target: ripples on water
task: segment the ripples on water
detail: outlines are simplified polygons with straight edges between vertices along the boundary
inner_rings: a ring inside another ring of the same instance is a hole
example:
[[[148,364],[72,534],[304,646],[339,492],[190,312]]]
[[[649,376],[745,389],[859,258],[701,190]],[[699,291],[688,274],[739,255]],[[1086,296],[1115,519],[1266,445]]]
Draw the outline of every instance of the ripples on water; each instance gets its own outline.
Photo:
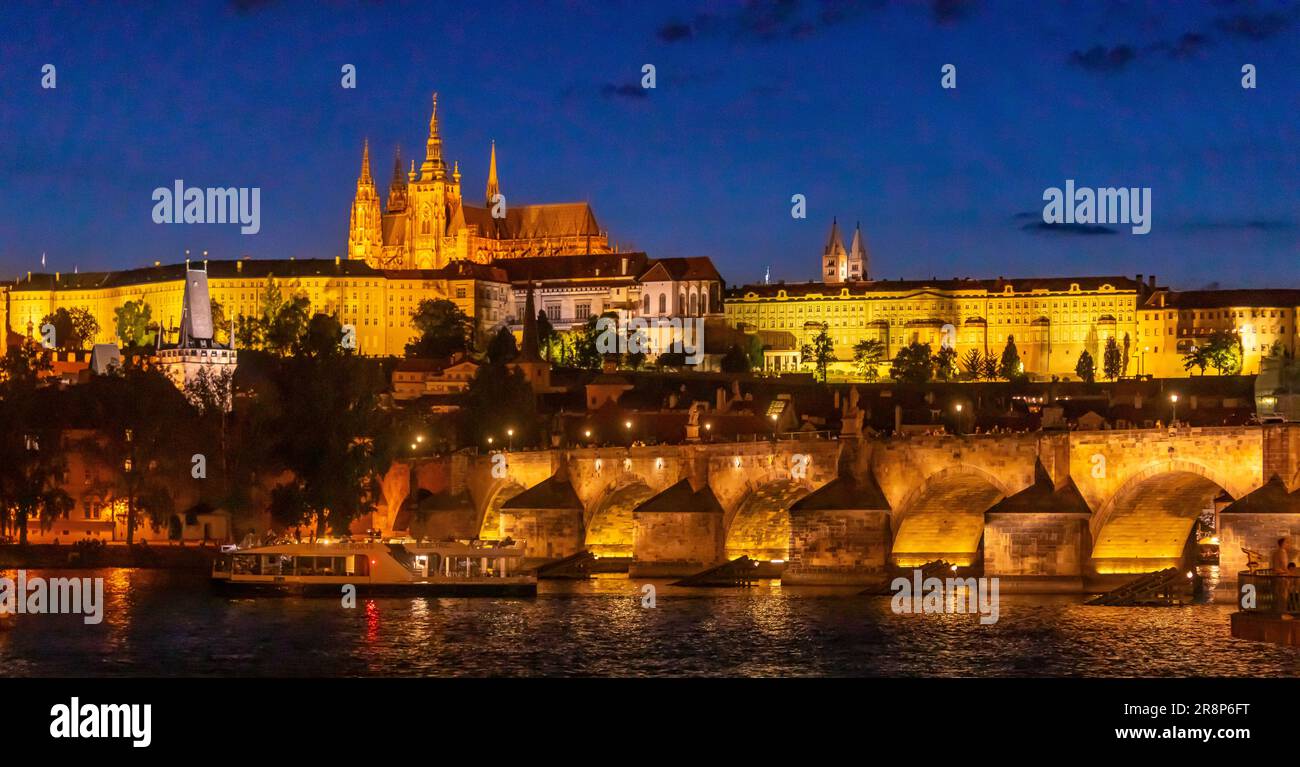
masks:
[[[1300,650],[1230,638],[1228,604],[1159,608],[1086,607],[1078,597],[1002,596],[999,623],[982,627],[974,615],[893,615],[887,597],[857,597],[852,589],[783,588],[774,583],[750,589],[680,589],[657,581],[657,607],[642,608],[639,582],[616,576],[578,583],[543,583],[536,599],[363,599],[350,611],[331,599],[226,599],[210,594],[205,575],[151,570],[29,571],[29,575],[104,576],[106,609],[104,623],[87,627],[78,616],[10,616],[0,628],[0,675],[359,676],[1157,676],[1300,676]]]

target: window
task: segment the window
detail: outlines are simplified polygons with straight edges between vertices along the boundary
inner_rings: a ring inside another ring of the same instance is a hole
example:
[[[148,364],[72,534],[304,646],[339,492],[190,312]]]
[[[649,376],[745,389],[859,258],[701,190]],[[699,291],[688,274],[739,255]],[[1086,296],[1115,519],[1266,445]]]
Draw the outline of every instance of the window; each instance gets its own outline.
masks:
[[[649,315],[651,311],[651,299],[649,294],[645,294],[643,301],[643,314]]]
[[[575,305],[575,318],[579,320],[585,320],[589,318],[591,308],[589,303],[580,303]]]
[[[658,313],[662,315],[667,313],[666,304],[666,294],[660,294],[658,304]]]

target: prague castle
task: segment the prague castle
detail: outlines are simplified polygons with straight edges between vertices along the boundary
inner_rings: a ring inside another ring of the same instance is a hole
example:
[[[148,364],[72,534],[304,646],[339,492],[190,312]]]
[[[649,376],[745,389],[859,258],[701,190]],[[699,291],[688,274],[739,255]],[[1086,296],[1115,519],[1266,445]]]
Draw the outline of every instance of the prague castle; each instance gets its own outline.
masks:
[[[461,259],[484,264],[496,259],[610,252],[607,235],[600,230],[590,206],[585,203],[510,205],[499,181],[495,143],[490,150],[488,177],[481,207],[463,198],[459,163],[448,167],[443,155],[435,93],[424,159],[417,170],[414,159],[404,173],[399,151],[383,210],[371,169],[369,143],[364,147],[348,235],[347,257],[381,269],[438,269]]]

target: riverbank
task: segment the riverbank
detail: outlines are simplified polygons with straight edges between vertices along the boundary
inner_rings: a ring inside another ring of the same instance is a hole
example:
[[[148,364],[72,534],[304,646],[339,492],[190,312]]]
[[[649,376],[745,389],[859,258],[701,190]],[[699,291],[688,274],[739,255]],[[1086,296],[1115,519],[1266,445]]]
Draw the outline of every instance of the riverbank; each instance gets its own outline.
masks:
[[[112,544],[94,547],[81,547],[73,545],[41,544],[0,544],[0,568],[144,568],[210,571],[212,561],[220,552],[214,547],[152,545],[125,546]]]

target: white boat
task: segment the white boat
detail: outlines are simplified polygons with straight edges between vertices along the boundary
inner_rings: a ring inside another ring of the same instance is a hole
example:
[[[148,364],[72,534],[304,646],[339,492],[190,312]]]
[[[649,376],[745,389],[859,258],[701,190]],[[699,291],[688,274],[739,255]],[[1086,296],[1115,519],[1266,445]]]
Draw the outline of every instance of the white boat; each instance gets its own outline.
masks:
[[[482,596],[535,596],[537,589],[536,578],[518,569],[525,552],[522,544],[471,541],[435,543],[393,542],[315,542],[262,545],[238,550],[214,560],[211,582],[222,592],[261,595],[343,596],[346,586],[355,586],[357,594],[376,595]]]

